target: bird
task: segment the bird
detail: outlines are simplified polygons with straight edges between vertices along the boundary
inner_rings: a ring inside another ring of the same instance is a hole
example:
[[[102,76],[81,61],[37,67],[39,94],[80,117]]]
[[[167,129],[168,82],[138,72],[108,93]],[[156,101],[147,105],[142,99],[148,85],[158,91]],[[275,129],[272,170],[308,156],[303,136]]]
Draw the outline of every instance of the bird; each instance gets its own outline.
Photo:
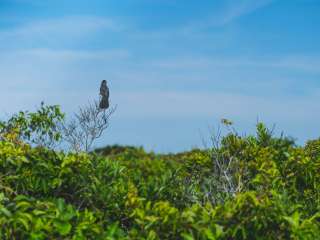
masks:
[[[109,89],[107,85],[107,81],[106,80],[102,80],[100,88],[100,92],[101,98],[99,106],[99,108],[104,110],[109,108]]]

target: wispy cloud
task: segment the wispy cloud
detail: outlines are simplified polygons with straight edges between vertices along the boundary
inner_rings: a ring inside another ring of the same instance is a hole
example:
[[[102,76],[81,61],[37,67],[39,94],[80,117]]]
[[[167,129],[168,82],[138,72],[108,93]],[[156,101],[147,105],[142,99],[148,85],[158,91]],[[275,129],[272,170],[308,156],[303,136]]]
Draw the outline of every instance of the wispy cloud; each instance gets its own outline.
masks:
[[[21,42],[25,41],[29,41],[36,44],[40,41],[48,43],[52,42],[67,41],[67,40],[71,41],[80,40],[83,38],[88,38],[92,37],[92,35],[102,31],[111,31],[116,32],[121,30],[123,26],[110,19],[104,17],[92,16],[82,16],[69,16],[57,18],[37,20],[32,21],[19,25],[8,30],[4,30],[0,31],[0,42],[8,44],[13,43],[17,41]]]
[[[298,55],[291,54],[289,55],[283,55],[264,57],[255,56],[251,57],[210,57],[174,57],[176,58],[158,60],[151,62],[151,65],[162,69],[173,70],[186,70],[190,69],[197,70],[213,69],[222,68],[248,68],[255,69],[262,68],[266,69],[291,70],[303,72],[308,73],[320,73],[320,56]]]
[[[40,48],[32,49],[8,51],[2,51],[0,58],[0,81],[1,83],[0,94],[4,95],[7,91],[15,98],[21,95],[34,95],[42,99],[47,97],[48,90],[51,93],[64,94],[69,95],[63,91],[81,92],[83,90],[90,92],[90,89],[95,87],[105,75],[103,69],[107,70],[113,67],[120,62],[127,60],[130,56],[129,51],[122,49],[117,49],[93,50],[89,51],[83,50],[59,50]],[[26,101],[22,101],[16,105],[22,108],[29,107],[24,105]],[[2,108],[8,105],[3,104]],[[76,87],[72,86],[76,82]]]
[[[229,23],[243,16],[255,11],[268,5],[275,1],[276,0],[236,0],[238,1],[229,0],[227,4],[224,12],[218,17],[216,22],[215,23],[219,25],[224,25]]]
[[[222,92],[218,91],[214,92],[195,91],[191,92],[171,91],[132,91],[124,92],[111,89],[112,103],[119,105],[117,116],[121,119],[166,119],[199,118],[205,119],[216,118],[227,118],[244,121],[253,121],[258,118],[263,120],[270,121],[284,122],[291,118],[290,124],[296,124],[300,122],[307,122],[316,121],[320,116],[314,103],[319,99],[320,95],[319,91],[307,96],[293,97],[284,96],[282,97],[267,98],[262,96],[250,96],[243,94],[238,94]],[[23,109],[31,109],[39,104],[43,100],[48,103],[55,104],[61,104],[64,110],[71,111],[77,110],[77,107],[86,104],[88,100],[92,100],[98,96],[98,82],[97,82],[96,91],[90,89],[89,91],[75,91],[61,90],[43,91],[43,95],[35,94],[35,90],[29,91],[25,91],[15,95],[9,92],[2,91],[0,98],[1,103],[0,108],[3,112],[16,111]],[[5,103],[10,99],[11,104],[14,108],[7,108]],[[288,109],[295,109],[295,111],[288,111]]]
[[[320,96],[320,91],[308,96],[296,97],[275,97],[271,99],[260,96],[250,96],[242,94],[234,94],[222,92],[208,92],[200,91],[189,92],[167,91],[144,91],[142,92],[118,92],[114,93],[114,98],[122,107],[121,114],[125,117],[156,117],[160,118],[190,117],[194,116],[207,118],[214,117],[229,117],[233,119],[239,119],[252,120],[259,116],[263,119],[276,119],[280,121],[287,119],[295,119],[295,121],[301,121],[304,119],[312,119],[315,115],[316,106],[312,103]],[[295,111],[287,111],[287,109],[295,109]],[[137,109],[135,106],[139,106]]]
[[[184,33],[200,32],[205,29],[213,27],[220,27],[231,23],[244,16],[267,6],[277,0],[236,0],[238,1],[231,0],[227,0],[223,6],[219,11],[212,10],[212,14],[208,16],[201,19],[193,19],[179,30]]]
[[[34,49],[29,49],[17,51],[10,52],[10,55],[14,55],[17,57],[21,57],[46,60],[55,60],[63,62],[74,61],[88,61],[92,60],[97,61],[115,60],[122,59],[122,60],[127,59],[130,55],[128,51],[123,49],[96,50],[75,50],[65,49],[55,50],[48,48],[36,48]]]

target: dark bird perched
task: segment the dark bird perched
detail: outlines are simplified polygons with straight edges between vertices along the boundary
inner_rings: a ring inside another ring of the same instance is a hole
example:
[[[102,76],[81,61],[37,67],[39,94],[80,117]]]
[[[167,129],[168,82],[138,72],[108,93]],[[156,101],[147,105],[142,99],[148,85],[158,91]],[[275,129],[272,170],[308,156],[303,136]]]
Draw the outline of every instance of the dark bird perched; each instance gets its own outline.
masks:
[[[107,109],[109,106],[109,89],[107,85],[107,81],[105,80],[104,79],[101,83],[100,90],[101,99],[100,101],[99,108],[102,109]]]

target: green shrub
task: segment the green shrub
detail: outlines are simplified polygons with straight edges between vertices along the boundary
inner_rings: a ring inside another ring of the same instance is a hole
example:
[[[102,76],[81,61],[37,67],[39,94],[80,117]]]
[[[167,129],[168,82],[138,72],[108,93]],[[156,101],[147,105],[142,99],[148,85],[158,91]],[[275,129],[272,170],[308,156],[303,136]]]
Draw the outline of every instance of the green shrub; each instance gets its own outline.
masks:
[[[261,122],[257,126],[257,134],[248,136],[241,136],[233,130],[226,134],[215,148],[202,150],[198,149],[176,154],[158,154],[145,152],[143,148],[111,146],[89,153],[68,153],[48,149],[41,145],[35,146],[32,139],[27,136],[42,135],[41,129],[47,129],[43,133],[50,138],[51,123],[36,125],[40,122],[45,121],[46,117],[39,119],[35,116],[20,114],[9,121],[1,123],[0,162],[0,239],[181,239],[320,239],[320,161],[319,140],[309,141],[305,147],[296,146],[293,140],[284,136],[276,137]],[[57,120],[60,113],[50,116]],[[226,122],[229,129],[232,122]]]

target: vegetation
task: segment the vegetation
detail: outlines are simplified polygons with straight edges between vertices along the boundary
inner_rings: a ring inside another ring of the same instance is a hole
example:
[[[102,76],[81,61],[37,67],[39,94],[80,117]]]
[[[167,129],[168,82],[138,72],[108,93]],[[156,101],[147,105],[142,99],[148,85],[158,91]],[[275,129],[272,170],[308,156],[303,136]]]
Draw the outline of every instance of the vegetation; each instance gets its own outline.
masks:
[[[49,121],[51,115],[44,113],[41,118],[35,118],[39,115],[19,115],[18,120],[0,123],[0,239],[180,239],[188,240],[197,239],[320,239],[320,140],[309,141],[305,146],[297,146],[292,139],[283,136],[277,137],[261,123],[257,124],[256,135],[241,136],[233,129],[230,121],[222,121],[231,130],[222,138],[215,138],[212,147],[205,150],[196,149],[178,154],[161,154],[147,153],[141,148],[118,146],[112,146],[100,149],[90,153],[78,152],[65,152],[50,149],[41,144],[34,145],[30,142],[31,136],[45,136],[59,139],[59,132],[55,132],[55,121]]]

